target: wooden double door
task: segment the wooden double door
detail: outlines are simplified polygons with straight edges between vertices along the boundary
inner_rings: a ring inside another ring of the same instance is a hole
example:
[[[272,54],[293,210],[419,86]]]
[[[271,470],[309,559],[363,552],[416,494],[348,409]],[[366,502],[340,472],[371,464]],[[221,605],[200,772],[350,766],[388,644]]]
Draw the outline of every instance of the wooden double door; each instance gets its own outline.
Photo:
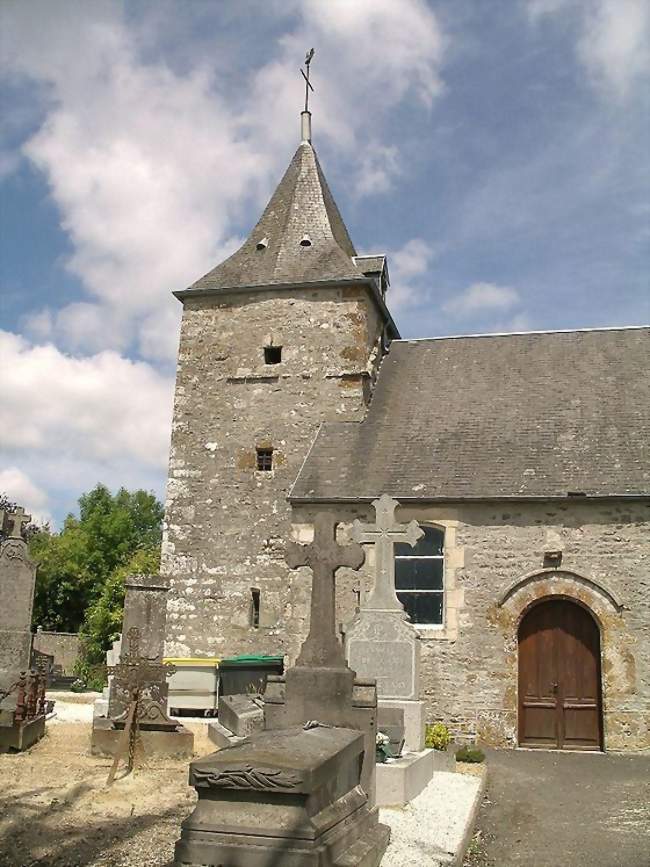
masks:
[[[519,742],[522,746],[558,749],[598,750],[602,748],[602,717],[599,628],[589,613],[579,605],[565,599],[550,599],[531,608],[523,618],[519,631]]]

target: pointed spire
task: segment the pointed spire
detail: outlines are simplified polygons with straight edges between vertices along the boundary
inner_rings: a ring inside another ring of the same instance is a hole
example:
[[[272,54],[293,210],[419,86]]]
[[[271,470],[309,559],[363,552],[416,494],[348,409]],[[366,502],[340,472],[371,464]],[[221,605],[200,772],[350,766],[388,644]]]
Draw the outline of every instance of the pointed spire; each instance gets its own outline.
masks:
[[[314,149],[308,140],[303,140],[299,146],[289,166],[257,224],[241,248],[219,265],[192,285],[192,289],[222,289],[252,286],[358,280],[364,276],[353,261],[356,251],[331,193]]]

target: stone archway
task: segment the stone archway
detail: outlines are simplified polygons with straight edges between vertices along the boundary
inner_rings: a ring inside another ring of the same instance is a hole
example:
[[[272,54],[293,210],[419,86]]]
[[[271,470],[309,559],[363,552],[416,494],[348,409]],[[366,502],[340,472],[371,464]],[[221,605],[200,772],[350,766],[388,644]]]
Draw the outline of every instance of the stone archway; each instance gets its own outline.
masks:
[[[508,740],[514,745],[518,740],[520,708],[518,690],[519,662],[519,627],[527,612],[542,601],[550,599],[566,599],[586,608],[599,627],[602,713],[602,748],[617,749],[625,742],[625,720],[614,710],[626,696],[633,692],[636,675],[634,658],[626,638],[623,607],[612,591],[602,582],[570,570],[544,569],[520,577],[503,591],[496,605],[495,619],[504,641],[507,669],[504,675],[507,685],[504,697],[504,711],[510,722]]]

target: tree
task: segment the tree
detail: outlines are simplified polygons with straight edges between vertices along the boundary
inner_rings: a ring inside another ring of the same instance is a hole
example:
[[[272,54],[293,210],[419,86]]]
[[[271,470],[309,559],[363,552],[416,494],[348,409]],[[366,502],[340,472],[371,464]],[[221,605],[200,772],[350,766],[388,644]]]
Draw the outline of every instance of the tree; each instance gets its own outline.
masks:
[[[130,492],[123,488],[114,495],[103,485],[99,485],[79,498],[79,518],[69,514],[60,533],[53,533],[46,529],[33,536],[30,541],[30,554],[39,566],[37,573],[33,623],[47,629],[76,632],[80,628],[88,609],[99,599],[108,580],[121,567],[125,567],[137,551],[159,551],[163,508],[154,495],[142,490]]]
[[[143,573],[151,574],[158,572],[160,560],[160,544],[153,546],[138,548],[131,556],[127,563],[116,568],[106,580],[98,597],[88,608],[80,631],[81,643],[81,657],[76,669],[83,682],[91,688],[101,688],[105,682],[104,672],[96,669],[105,662],[105,652],[121,633],[125,592],[125,580],[129,575]]]

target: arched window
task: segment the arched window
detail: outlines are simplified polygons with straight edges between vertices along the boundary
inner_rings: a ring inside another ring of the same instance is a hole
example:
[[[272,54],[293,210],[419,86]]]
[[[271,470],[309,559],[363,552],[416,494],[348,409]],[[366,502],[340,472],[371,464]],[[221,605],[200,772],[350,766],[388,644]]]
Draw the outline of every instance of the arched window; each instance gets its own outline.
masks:
[[[413,548],[407,543],[395,543],[395,579],[397,594],[412,622],[416,624],[442,625],[444,613],[444,530],[432,527],[422,527],[424,534]]]

